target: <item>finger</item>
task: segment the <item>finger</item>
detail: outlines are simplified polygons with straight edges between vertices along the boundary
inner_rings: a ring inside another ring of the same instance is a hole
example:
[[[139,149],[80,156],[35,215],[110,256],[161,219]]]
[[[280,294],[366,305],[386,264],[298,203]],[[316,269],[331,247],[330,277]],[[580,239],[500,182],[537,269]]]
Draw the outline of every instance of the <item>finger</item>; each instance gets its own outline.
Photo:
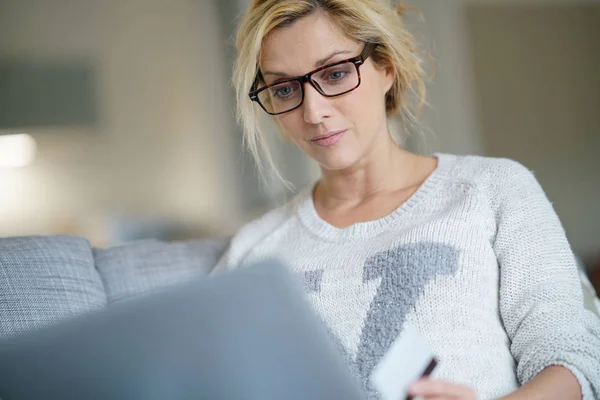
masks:
[[[410,387],[410,393],[414,395],[423,396],[432,396],[449,395],[454,394],[455,390],[454,385],[448,382],[440,380],[421,379],[415,383]]]
[[[407,399],[409,400],[457,400],[457,398],[453,397],[455,396],[449,397],[445,395],[435,395],[431,396],[422,396],[414,397],[412,396]]]
[[[423,397],[428,399],[432,399],[436,397],[445,398],[474,399],[474,394],[472,390],[466,387],[441,380],[433,379],[422,379],[412,384],[409,390],[411,395]]]
[[[419,396],[418,398],[412,397],[408,399],[412,400],[459,400],[459,399],[453,396],[451,397],[444,395],[439,396],[435,395],[436,396]]]

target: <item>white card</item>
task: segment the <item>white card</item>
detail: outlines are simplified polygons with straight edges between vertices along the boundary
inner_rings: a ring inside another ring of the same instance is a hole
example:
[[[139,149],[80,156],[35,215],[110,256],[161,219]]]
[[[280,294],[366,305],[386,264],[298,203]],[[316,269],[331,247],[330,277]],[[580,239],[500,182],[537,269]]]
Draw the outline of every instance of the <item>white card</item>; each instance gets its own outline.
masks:
[[[431,368],[435,366],[435,357],[430,347],[420,333],[413,328],[409,327],[405,327],[403,331],[380,361],[373,371],[370,378],[375,389],[379,391],[384,400],[403,400],[407,398],[408,394],[407,390],[410,385],[423,376],[424,373],[431,373]]]

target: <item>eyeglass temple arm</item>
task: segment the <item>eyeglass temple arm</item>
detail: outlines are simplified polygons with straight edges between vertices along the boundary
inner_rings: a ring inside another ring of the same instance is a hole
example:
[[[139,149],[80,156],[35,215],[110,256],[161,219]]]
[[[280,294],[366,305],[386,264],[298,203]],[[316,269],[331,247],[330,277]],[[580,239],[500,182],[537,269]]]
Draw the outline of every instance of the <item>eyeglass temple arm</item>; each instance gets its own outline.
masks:
[[[262,76],[262,74],[259,67],[257,67],[256,75],[253,84],[251,85],[250,96],[252,99],[257,96],[255,94],[253,97],[252,93],[256,91],[261,80],[264,80]]]
[[[379,44],[374,42],[370,42],[365,45],[365,46],[363,50],[360,55],[361,61],[362,64],[372,53]]]

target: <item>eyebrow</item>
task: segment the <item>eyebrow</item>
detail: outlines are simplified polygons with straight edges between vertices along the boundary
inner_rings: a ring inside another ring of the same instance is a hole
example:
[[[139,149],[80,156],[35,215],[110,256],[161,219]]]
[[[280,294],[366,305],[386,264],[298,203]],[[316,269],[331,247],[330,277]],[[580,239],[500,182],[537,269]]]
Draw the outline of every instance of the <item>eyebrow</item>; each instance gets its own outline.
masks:
[[[335,51],[331,53],[327,56],[317,61],[314,66],[315,69],[320,67],[323,65],[332,58],[337,55],[344,54],[353,54],[353,52],[349,50],[338,50],[340,51]],[[282,72],[264,71],[262,73],[263,77],[267,76],[268,75],[272,75],[287,78],[291,76],[287,74]]]

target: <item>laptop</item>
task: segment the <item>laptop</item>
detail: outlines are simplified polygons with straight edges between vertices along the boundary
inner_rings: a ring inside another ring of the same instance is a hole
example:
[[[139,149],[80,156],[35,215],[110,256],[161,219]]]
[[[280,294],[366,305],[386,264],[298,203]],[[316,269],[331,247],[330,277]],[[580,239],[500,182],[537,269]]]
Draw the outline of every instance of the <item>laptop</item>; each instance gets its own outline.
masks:
[[[165,400],[217,399],[222,400],[279,400],[332,399],[355,400],[364,399],[363,393],[338,352],[323,324],[310,307],[294,277],[278,262],[269,261],[236,270],[221,272],[209,277],[179,285],[58,324],[21,335],[0,343],[0,400],[121,400]]]

